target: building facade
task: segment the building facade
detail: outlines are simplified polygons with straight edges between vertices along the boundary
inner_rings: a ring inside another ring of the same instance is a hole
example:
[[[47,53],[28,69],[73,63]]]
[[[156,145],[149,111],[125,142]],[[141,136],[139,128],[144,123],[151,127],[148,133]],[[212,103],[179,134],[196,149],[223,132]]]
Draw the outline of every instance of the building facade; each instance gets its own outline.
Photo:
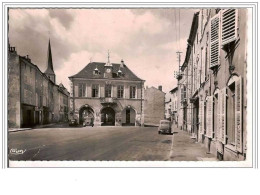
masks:
[[[139,78],[125,65],[123,59],[120,64],[110,63],[109,54],[107,63],[92,62],[90,63],[75,75],[69,77],[71,84],[71,106],[72,112],[78,119],[79,124],[83,124],[83,118],[86,116],[93,117],[94,125],[101,126],[111,125],[114,126],[137,126],[143,124],[143,109],[144,83],[145,81]]]
[[[47,70],[51,63],[51,67],[53,74],[51,78],[49,75],[42,72],[40,70],[36,65],[32,63],[30,58],[28,56],[24,57],[18,55],[14,47],[9,47],[8,58],[8,122],[9,128],[26,127],[31,127],[37,125],[46,124],[54,122],[65,121],[68,119],[68,103],[69,93],[64,86],[60,86],[55,84],[55,74],[53,70],[50,48],[50,43],[49,41],[48,51]],[[64,103],[62,103],[58,100],[61,95],[64,99]],[[65,110],[61,110],[61,105],[64,109],[65,106]]]
[[[178,111],[177,113],[178,109],[178,87],[173,88],[170,92],[171,102],[171,113],[172,123],[173,121],[176,125],[178,122]]]
[[[165,117],[165,94],[162,90],[162,86],[159,86],[158,89],[154,87],[146,88],[144,94],[145,99],[144,104],[144,125],[150,126],[148,125],[157,126],[160,124],[160,120],[163,120]]]
[[[188,113],[187,122],[187,129],[197,141],[202,142],[208,148],[208,152],[215,154],[221,160],[244,160],[246,157],[247,140],[246,117],[247,110],[246,109],[247,102],[246,97],[247,85],[246,79],[247,57],[247,9],[201,9],[199,12],[194,14],[185,59],[180,74],[182,78],[178,80],[179,87],[186,87],[186,95],[181,96],[181,99],[177,101],[181,104],[187,99],[187,107]],[[186,124],[181,121],[180,125],[185,126]],[[188,126],[191,122],[191,127]]]

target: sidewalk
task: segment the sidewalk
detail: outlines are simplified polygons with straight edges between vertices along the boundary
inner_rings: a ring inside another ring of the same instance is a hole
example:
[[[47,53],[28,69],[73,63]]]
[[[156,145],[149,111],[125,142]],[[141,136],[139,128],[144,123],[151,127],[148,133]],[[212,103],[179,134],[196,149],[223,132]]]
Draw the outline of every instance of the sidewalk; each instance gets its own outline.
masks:
[[[204,147],[202,143],[199,143],[194,140],[196,139],[191,139],[191,138],[187,131],[183,131],[177,128],[177,126],[173,124],[172,128],[173,130],[172,146],[170,156],[170,160],[179,161],[218,161],[213,154],[207,154],[207,148]]]
[[[48,127],[51,126],[58,124],[60,123],[50,123],[52,124],[38,125],[34,126],[30,128],[9,128],[9,132],[13,132],[24,131],[35,129]]]

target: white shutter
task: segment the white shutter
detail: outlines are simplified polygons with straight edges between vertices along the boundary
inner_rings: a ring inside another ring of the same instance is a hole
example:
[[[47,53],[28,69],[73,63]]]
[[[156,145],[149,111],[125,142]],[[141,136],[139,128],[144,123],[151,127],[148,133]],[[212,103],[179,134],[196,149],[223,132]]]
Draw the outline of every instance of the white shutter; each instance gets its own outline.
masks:
[[[199,109],[199,130],[200,134],[204,134],[204,101],[202,100],[200,100]]]
[[[220,57],[220,15],[218,14],[211,18],[210,25],[210,68],[220,64],[219,55]]]
[[[73,97],[79,97],[78,90],[78,85],[75,85],[75,95],[74,93],[75,96]]]
[[[224,144],[226,143],[226,88],[222,88],[224,89],[220,90],[219,95],[219,123],[218,125],[219,129],[219,133],[218,140]]]
[[[214,136],[216,140],[218,140],[219,134],[219,128],[218,130],[219,122],[219,94],[218,94],[217,98],[215,94],[214,97],[215,95],[214,100],[214,108],[213,115],[217,115],[216,116],[215,120],[216,119],[214,122],[214,128],[213,126],[214,130]]]
[[[207,129],[206,127],[207,135],[208,137],[212,138],[213,132],[213,111],[212,113],[213,109],[213,96],[209,96],[207,100],[207,119],[206,123]]]
[[[201,70],[202,68],[201,73],[201,83],[204,83],[205,79],[205,49],[203,49],[205,48],[201,49],[201,64],[202,62]]]
[[[235,134],[236,134],[235,138],[236,146],[236,150],[241,153],[242,153],[243,149],[242,138],[242,103],[242,79],[240,76],[235,82]]]
[[[237,39],[237,9],[226,9],[221,12],[222,18],[222,45],[228,44],[229,43]]]

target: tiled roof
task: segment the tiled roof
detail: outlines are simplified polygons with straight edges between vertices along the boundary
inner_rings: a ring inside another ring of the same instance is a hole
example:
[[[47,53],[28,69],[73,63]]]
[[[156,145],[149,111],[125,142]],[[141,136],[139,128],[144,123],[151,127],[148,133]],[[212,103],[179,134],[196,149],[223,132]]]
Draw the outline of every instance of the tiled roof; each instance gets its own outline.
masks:
[[[106,63],[98,62],[92,62],[88,64],[83,68],[83,69],[76,74],[68,78],[78,78],[95,79],[101,79],[105,78],[104,75],[105,71],[105,67],[104,67]],[[113,79],[124,80],[129,80],[140,81],[144,81],[138,77],[124,64],[123,67],[120,67],[120,64],[118,64],[112,63],[113,69]],[[93,73],[96,68],[99,70],[100,74],[97,75],[93,74]],[[117,74],[119,70],[119,67],[122,72],[122,75],[120,76]]]

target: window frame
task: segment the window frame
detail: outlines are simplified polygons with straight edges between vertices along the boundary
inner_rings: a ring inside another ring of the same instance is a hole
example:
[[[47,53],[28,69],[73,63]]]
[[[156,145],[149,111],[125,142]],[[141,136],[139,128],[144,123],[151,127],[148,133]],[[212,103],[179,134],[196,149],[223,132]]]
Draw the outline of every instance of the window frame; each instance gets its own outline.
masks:
[[[124,98],[124,85],[117,85],[117,98],[118,98]],[[119,93],[121,96],[119,97]],[[122,89],[119,88],[122,87]],[[121,93],[122,93],[123,94],[121,94]]]
[[[131,85],[129,89],[129,98],[132,99],[137,99],[137,86],[135,85]],[[132,95],[131,90],[134,86],[135,90],[134,91],[135,95],[133,98]]]
[[[99,98],[100,91],[99,86],[99,84],[92,84],[91,89],[91,97],[94,98]],[[97,97],[95,93],[95,96],[93,96],[93,92],[94,86],[98,87],[96,88],[97,92]]]

